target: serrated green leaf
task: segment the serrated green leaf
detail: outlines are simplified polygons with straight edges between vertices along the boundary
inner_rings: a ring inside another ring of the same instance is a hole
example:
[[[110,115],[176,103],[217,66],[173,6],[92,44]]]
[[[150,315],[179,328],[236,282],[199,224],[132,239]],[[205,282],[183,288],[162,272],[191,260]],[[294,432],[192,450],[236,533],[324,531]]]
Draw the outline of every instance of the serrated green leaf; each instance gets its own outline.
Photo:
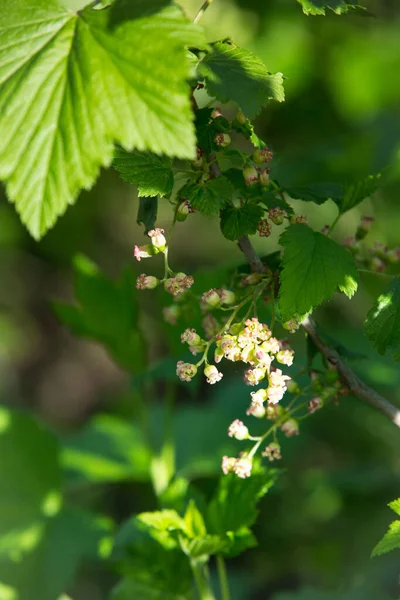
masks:
[[[57,513],[60,507],[61,499],[60,495],[61,473],[58,458],[59,450],[57,441],[53,435],[30,417],[22,413],[0,408],[0,478],[1,483],[0,498],[0,559],[9,558],[17,560],[37,546],[43,535],[46,518]]]
[[[357,289],[357,271],[351,255],[342,247],[325,235],[314,231],[306,225],[298,224],[289,227],[280,237],[280,242],[284,249],[280,279],[279,303],[282,319],[286,321],[294,317],[301,317],[307,314],[314,308],[330,298],[338,288],[349,297],[353,296]]]
[[[138,186],[138,193],[139,197],[143,197],[164,196],[169,197],[172,191],[174,183],[174,178],[172,168],[172,160],[168,157],[160,156],[147,152],[138,152],[140,151],[127,152],[122,149],[116,149],[113,164],[114,168],[118,171],[123,179]]]
[[[175,510],[167,509],[160,511],[148,512],[142,513],[137,516],[137,521],[145,527],[150,535],[161,545],[166,549],[172,549],[178,547],[178,534],[181,533],[187,535],[186,525],[184,521]]]
[[[248,118],[253,118],[260,112],[261,108],[267,104],[269,100],[284,101],[283,77],[281,73],[272,74],[267,71],[266,67],[260,58],[228,41],[212,44],[212,52],[206,55],[202,63],[206,68],[205,76],[207,88],[210,95],[223,102],[235,101]]]
[[[363,201],[366,198],[372,195],[381,185],[381,173],[370,175],[363,180],[355,184],[345,186],[344,189],[343,198],[339,200],[335,200],[339,208],[340,213],[342,214],[353,208]]]
[[[379,555],[384,554],[394,549],[400,548],[400,521],[398,520],[391,523],[387,532],[377,545],[375,547],[372,552],[372,557]],[[389,507],[395,512],[400,515],[400,498],[390,503],[389,502]]]
[[[365,323],[365,331],[372,345],[377,349],[380,354],[391,353],[395,360],[400,361],[400,278],[396,277],[390,284],[385,292],[379,296],[376,302],[367,315]]]
[[[202,149],[208,154],[212,151],[212,142],[211,129],[210,127],[211,115],[214,109],[210,108],[202,108],[197,110],[195,114],[195,125],[197,142],[198,146]]]
[[[80,483],[84,482],[99,483],[123,481],[149,481],[150,474],[151,452],[138,428],[124,420],[114,416],[104,414],[95,416],[82,430],[63,439],[61,461],[74,483]]]
[[[201,537],[206,535],[206,529],[203,517],[202,515],[196,506],[196,504],[192,498],[189,503],[184,516],[184,520],[186,527],[187,534],[192,538],[197,537]]]
[[[111,14],[110,15],[109,26],[114,27],[126,21],[152,15],[167,7],[171,3],[170,0],[135,0],[133,3],[132,0],[115,0],[112,4],[110,10]]]
[[[227,178],[221,175],[216,178],[207,180],[208,181],[197,183],[189,183],[182,188],[179,193],[180,197],[188,200],[193,208],[198,211],[207,216],[217,215],[226,202],[231,201],[234,190],[233,186]]]
[[[307,186],[288,186],[283,189],[291,198],[300,200],[313,202],[319,205],[323,204],[329,199],[331,199],[337,203],[343,199],[343,186],[336,183],[314,183]]]
[[[272,469],[267,471],[253,473],[251,478],[247,479],[240,479],[233,474],[229,474],[220,478],[218,486],[209,506],[207,517],[207,527],[210,532],[220,535],[225,535],[229,532],[238,532],[254,524],[258,514],[256,509],[258,501],[265,495],[272,486],[276,480],[278,472]]]
[[[75,287],[77,306],[54,303],[54,309],[59,319],[67,325],[75,334],[92,339],[103,343],[114,359],[124,368],[132,372],[140,372],[144,366],[144,343],[138,327],[138,311],[136,299],[134,292],[134,280],[132,271],[128,268],[115,283],[104,276],[95,264],[85,257],[80,255],[75,260]]]
[[[193,159],[195,152],[195,138],[187,79],[190,73],[185,45],[204,41],[200,30],[188,22],[176,6],[151,16],[127,22],[115,29],[108,28],[109,10],[94,11],[89,7],[78,13],[63,8],[53,0],[15,0],[0,16],[2,39],[0,47],[0,135],[2,142],[0,157],[0,177],[5,181],[9,199],[15,203],[22,220],[35,238],[40,238],[75,199],[80,189],[90,187],[97,177],[100,167],[109,165],[112,159],[114,140],[125,148]]]
[[[326,9],[328,9],[339,15],[345,14],[351,12],[364,12],[365,8],[359,5],[348,3],[344,0],[296,0],[301,4],[303,11],[306,15],[313,15],[311,16],[319,15],[326,16]]]
[[[183,545],[184,552],[193,559],[198,559],[202,557],[206,560],[209,555],[214,555],[222,553],[229,545],[229,541],[227,538],[216,535],[204,535],[206,536],[191,539]]]
[[[230,240],[236,240],[245,235],[251,235],[256,233],[258,224],[264,213],[264,209],[256,204],[247,203],[240,207],[229,206],[221,211],[221,220],[220,224],[223,235]]]
[[[75,508],[65,508],[56,516],[48,522],[38,545],[22,562],[14,562],[0,563],[0,581],[15,587],[18,592],[18,600],[53,600],[68,589],[74,582],[77,570],[83,559],[95,559],[99,557],[99,545],[101,540],[109,535],[109,524],[103,519],[99,518],[92,514]]]

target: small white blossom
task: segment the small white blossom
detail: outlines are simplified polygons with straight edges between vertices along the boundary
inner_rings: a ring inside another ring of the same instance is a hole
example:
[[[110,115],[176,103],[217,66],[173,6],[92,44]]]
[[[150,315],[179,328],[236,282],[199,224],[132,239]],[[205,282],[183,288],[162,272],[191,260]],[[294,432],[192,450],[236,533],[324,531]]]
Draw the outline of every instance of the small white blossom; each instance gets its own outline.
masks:
[[[249,436],[249,431],[242,421],[241,421],[237,419],[236,420],[232,422],[228,429],[228,433],[229,437],[233,437],[238,440],[244,440],[248,438]]]

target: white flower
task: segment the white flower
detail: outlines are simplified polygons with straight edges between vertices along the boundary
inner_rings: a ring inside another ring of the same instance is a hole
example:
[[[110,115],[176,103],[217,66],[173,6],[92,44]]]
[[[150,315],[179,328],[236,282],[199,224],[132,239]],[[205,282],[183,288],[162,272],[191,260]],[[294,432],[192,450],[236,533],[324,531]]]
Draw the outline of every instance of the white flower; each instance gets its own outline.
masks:
[[[233,471],[238,477],[243,479],[251,476],[252,466],[252,460],[246,457],[241,457],[236,460],[233,467]]]
[[[206,376],[208,384],[214,384],[222,379],[223,375],[221,372],[219,372],[215,365],[207,365],[204,369],[204,375]]]
[[[244,440],[248,438],[249,436],[249,432],[248,428],[244,425],[242,421],[241,421],[237,419],[236,420],[232,422],[228,429],[228,436],[233,437],[238,440]]]

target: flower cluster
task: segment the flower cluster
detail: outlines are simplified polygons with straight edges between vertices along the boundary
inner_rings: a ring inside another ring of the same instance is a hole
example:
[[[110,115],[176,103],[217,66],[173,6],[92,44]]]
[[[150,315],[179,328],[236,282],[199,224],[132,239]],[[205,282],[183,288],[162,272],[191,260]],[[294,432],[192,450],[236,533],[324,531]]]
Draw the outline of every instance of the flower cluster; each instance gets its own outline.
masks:
[[[368,247],[362,244],[363,241],[370,231],[375,218],[368,216],[362,216],[356,231],[355,236],[347,237],[343,244],[352,254],[359,265],[374,272],[383,272],[391,265],[400,263],[400,247],[391,248],[379,242],[375,242],[373,245]]]

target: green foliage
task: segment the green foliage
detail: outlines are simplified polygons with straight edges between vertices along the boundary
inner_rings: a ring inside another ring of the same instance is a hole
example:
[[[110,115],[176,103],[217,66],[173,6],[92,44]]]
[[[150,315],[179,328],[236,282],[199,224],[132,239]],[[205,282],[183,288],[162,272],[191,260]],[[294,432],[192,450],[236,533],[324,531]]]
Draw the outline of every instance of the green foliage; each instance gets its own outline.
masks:
[[[132,372],[140,372],[144,364],[144,344],[138,328],[138,316],[134,285],[133,273],[128,268],[117,281],[113,282],[104,276],[96,265],[86,257],[79,255],[75,260],[74,266],[75,272],[75,290],[78,306],[55,303],[54,308],[58,317],[77,335],[96,340],[104,344],[111,355],[121,366]]]
[[[147,232],[155,228],[158,210],[158,197],[143,197],[139,199],[139,205],[137,217],[137,223],[144,226],[146,232]]]
[[[284,248],[284,253],[282,261],[281,284],[279,296],[279,304],[283,320],[304,316],[314,308],[330,298],[338,288],[348,296],[352,297],[357,289],[357,272],[352,257],[345,249],[323,234],[314,231],[307,226],[299,224],[290,227],[281,235],[280,242]]]
[[[230,206],[227,207],[221,211],[221,219],[220,224],[223,235],[228,239],[234,241],[245,235],[251,235],[256,233],[258,224],[263,215],[264,211],[258,204],[251,203],[247,203],[240,207]]]
[[[210,95],[223,102],[234,101],[249,118],[253,118],[260,112],[261,108],[267,104],[269,100],[284,101],[283,77],[281,73],[272,74],[268,72],[262,61],[252,53],[237,46],[229,41],[213,43],[211,52],[207,54],[202,64],[206,66],[205,72],[207,88]]]
[[[60,493],[61,473],[58,461],[58,447],[56,438],[30,417],[21,413],[13,412],[1,407],[0,412],[0,453],[2,457],[0,465],[0,479],[2,483],[2,492],[0,496],[0,559],[6,557],[18,560],[35,546],[42,535],[46,518],[58,512],[61,500]]]
[[[400,521],[396,520],[389,525],[389,530],[375,547],[372,552],[372,556],[384,554],[394,549],[400,548]],[[400,516],[400,498],[390,503],[389,502],[389,507],[398,515]]]
[[[303,11],[306,15],[326,15],[326,9],[328,9],[339,15],[340,15],[352,12],[360,12],[362,13],[366,10],[361,6],[346,2],[345,0],[296,0],[301,4]]]
[[[365,322],[365,330],[368,337],[373,346],[382,354],[389,352],[396,361],[400,361],[400,278],[396,277],[389,285],[385,292],[379,296],[376,302],[369,312]]]
[[[172,169],[172,160],[164,156],[160,157],[154,154],[147,152],[137,152],[139,151],[127,152],[122,149],[117,149],[115,153],[113,164],[114,168],[118,171],[123,179],[138,186],[138,193],[139,197],[145,197],[162,196],[169,197],[172,191],[174,183],[174,177]]]
[[[40,238],[75,199],[81,188],[89,188],[94,182],[101,166],[109,166],[113,155],[113,140],[127,149],[147,150],[188,159],[194,156],[195,140],[187,82],[190,66],[186,58],[186,44],[204,45],[203,37],[195,26],[188,23],[177,7],[170,7],[157,14],[127,22],[111,30],[108,22],[110,10],[94,11],[89,7],[78,14],[63,8],[53,0],[18,0],[0,15],[3,45],[0,57],[0,136],[3,142],[0,158],[0,177],[6,181],[9,198],[14,202],[23,222],[35,238]]]
[[[115,416],[102,414],[96,416],[80,431],[63,439],[62,463],[74,483],[84,482],[99,483],[132,480],[145,481],[149,479],[151,456],[151,452],[144,440],[143,435],[137,426]]]
[[[336,202],[338,205],[340,213],[342,214],[355,207],[366,198],[370,196],[380,187],[382,175],[379,173],[375,175],[370,175],[363,180],[355,184],[345,186],[344,189],[343,198]]]
[[[181,198],[187,199],[194,209],[207,216],[218,215],[220,210],[227,202],[231,201],[234,189],[232,185],[228,179],[221,175],[216,178],[196,183],[189,183],[182,188],[179,193]]]

